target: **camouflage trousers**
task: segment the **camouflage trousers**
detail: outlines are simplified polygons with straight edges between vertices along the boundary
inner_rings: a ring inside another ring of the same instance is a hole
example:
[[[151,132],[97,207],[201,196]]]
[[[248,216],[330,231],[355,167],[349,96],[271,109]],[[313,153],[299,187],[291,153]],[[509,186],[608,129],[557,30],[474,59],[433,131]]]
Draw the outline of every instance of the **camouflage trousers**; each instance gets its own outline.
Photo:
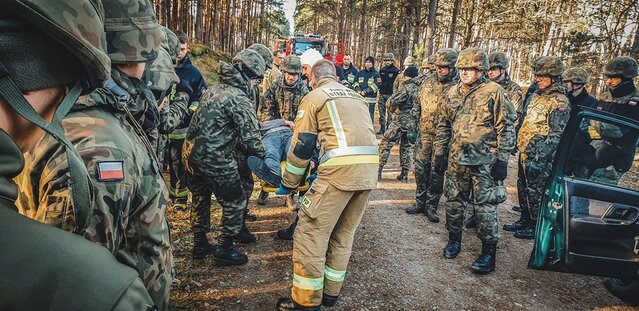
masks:
[[[435,210],[437,209],[443,190],[443,183],[444,179],[442,175],[436,173],[431,169],[434,158],[433,151],[434,145],[433,147],[434,136],[430,135],[423,135],[422,134],[415,147],[415,179],[417,188],[416,189],[416,206],[428,208]]]
[[[243,191],[248,201],[251,197],[254,187],[254,181],[252,172],[248,165],[247,158],[243,155],[238,153],[236,156],[236,161],[238,166],[238,170]],[[245,214],[249,213],[248,212],[248,206],[245,210]]]
[[[477,236],[485,243],[496,243],[499,239],[499,226],[497,204],[506,200],[506,191],[504,187],[493,180],[491,173],[492,164],[469,166],[461,165],[455,162],[451,161],[445,174],[444,188],[446,199],[446,229],[451,233],[459,233],[463,230],[464,215],[468,205],[474,205],[475,214],[477,218]]]
[[[181,156],[184,140],[169,140],[170,166],[170,189],[169,189],[171,200],[175,203],[186,203],[188,198],[189,190],[187,180],[187,175],[182,162],[182,156]]]
[[[525,184],[525,191],[528,210],[533,221],[536,220],[538,216],[542,199],[545,191],[545,187],[550,176],[551,167],[551,163],[535,163],[531,158],[520,157],[520,164],[524,168]],[[531,164],[541,168],[540,172],[530,170]]]
[[[407,171],[410,170],[412,164],[414,149],[414,144],[408,141],[407,136],[407,131],[403,130],[399,124],[395,121],[392,121],[379,144],[380,163],[379,164],[380,169],[384,167],[388,160],[392,148],[396,143],[400,143],[399,155],[400,153],[400,165],[402,169]]]
[[[244,215],[246,207],[248,203],[242,184],[239,173],[232,173],[234,174],[223,176],[201,176],[188,174],[189,186],[192,193],[192,200],[193,207],[190,214],[191,228],[194,233],[203,232],[205,233],[210,231],[211,201],[211,195],[214,194],[216,199],[221,206],[223,211],[221,224],[222,228],[221,233],[221,237],[232,237],[238,235],[244,224]]]
[[[528,211],[528,202],[526,194],[526,188],[527,186],[526,181],[523,164],[520,153],[518,161],[517,184],[517,192],[519,205],[522,210]]]
[[[378,108],[379,118],[380,130],[383,134],[384,133],[389,125],[390,121],[391,121],[390,114],[387,110],[387,105],[388,99],[393,95],[381,94],[379,95]],[[387,117],[387,111],[388,113],[388,120]]]

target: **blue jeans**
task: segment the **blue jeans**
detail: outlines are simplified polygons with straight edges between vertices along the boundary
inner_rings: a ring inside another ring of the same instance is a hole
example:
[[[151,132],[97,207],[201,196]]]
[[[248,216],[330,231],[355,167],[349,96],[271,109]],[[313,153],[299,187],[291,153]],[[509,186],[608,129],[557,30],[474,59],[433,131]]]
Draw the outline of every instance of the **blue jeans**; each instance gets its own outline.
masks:
[[[270,132],[263,136],[262,140],[265,150],[265,154],[264,161],[267,167],[273,172],[280,176],[281,176],[280,162],[286,159],[289,148],[290,150],[291,141],[293,134],[292,130],[288,129]]]

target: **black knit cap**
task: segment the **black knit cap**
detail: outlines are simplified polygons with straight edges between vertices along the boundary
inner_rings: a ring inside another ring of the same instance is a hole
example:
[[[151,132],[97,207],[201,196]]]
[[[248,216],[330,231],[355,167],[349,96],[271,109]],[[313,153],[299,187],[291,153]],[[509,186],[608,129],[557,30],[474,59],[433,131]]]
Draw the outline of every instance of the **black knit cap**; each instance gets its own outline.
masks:
[[[416,77],[418,74],[418,69],[414,66],[410,66],[405,69],[404,74],[406,76],[412,78]]]
[[[27,21],[3,8],[0,12],[0,61],[8,71],[11,78],[18,86],[22,92],[69,85],[73,82],[81,80],[86,76],[82,63],[67,49]]]
[[[366,57],[365,61],[370,61],[374,67],[375,63],[375,58],[373,56],[369,56],[367,57]]]

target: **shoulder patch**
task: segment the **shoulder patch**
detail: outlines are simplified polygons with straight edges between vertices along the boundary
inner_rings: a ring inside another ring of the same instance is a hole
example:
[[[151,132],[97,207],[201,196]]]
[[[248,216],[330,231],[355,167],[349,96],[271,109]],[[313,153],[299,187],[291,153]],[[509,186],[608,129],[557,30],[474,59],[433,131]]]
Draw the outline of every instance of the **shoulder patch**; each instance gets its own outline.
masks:
[[[361,99],[362,97],[354,91],[350,89],[342,88],[322,88],[322,91],[327,94],[330,98],[341,98],[345,97],[350,98],[356,98]]]
[[[124,161],[104,161],[97,163],[97,179],[100,181],[117,181],[124,180],[125,176],[124,171]]]
[[[630,100],[628,103],[629,106],[635,106],[637,105],[637,101],[635,100]]]

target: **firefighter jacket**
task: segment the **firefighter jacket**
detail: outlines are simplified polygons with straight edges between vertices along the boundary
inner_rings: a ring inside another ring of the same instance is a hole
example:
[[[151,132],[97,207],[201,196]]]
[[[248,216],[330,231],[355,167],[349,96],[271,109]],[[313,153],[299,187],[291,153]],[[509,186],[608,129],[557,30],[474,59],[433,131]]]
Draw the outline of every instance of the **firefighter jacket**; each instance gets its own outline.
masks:
[[[393,92],[393,86],[395,81],[397,77],[400,73],[400,71],[394,64],[390,66],[383,66],[380,70],[380,77],[379,81],[380,85],[380,91],[379,89],[380,94],[387,95],[391,95]]]
[[[352,64],[347,68],[345,68],[342,64],[344,78],[352,88],[356,80],[358,72],[357,68]]]
[[[198,107],[200,103],[200,98],[207,87],[206,83],[201,73],[192,63],[189,57],[187,55],[178,65],[175,69],[176,74],[178,75],[181,81],[185,81],[192,89],[193,93],[189,99],[188,109],[194,112]],[[188,114],[172,133],[168,135],[170,140],[184,140],[190,123],[190,118],[191,114]]]
[[[380,74],[373,68],[369,69],[364,69],[358,72],[356,80],[353,86],[353,90],[359,93],[361,92],[365,93],[363,95],[367,103],[376,103],[377,99],[377,94],[379,90],[379,82]]]
[[[291,189],[296,188],[301,182],[315,148],[319,146],[320,163],[318,169],[318,175],[328,181],[335,187],[343,191],[353,191],[375,189],[377,182],[377,171],[379,160],[377,142],[372,122],[369,116],[369,108],[367,102],[358,94],[330,78],[326,78],[319,81],[316,88],[304,97],[298,111],[295,123],[295,128],[287,158],[287,163],[282,182],[283,187]]]

